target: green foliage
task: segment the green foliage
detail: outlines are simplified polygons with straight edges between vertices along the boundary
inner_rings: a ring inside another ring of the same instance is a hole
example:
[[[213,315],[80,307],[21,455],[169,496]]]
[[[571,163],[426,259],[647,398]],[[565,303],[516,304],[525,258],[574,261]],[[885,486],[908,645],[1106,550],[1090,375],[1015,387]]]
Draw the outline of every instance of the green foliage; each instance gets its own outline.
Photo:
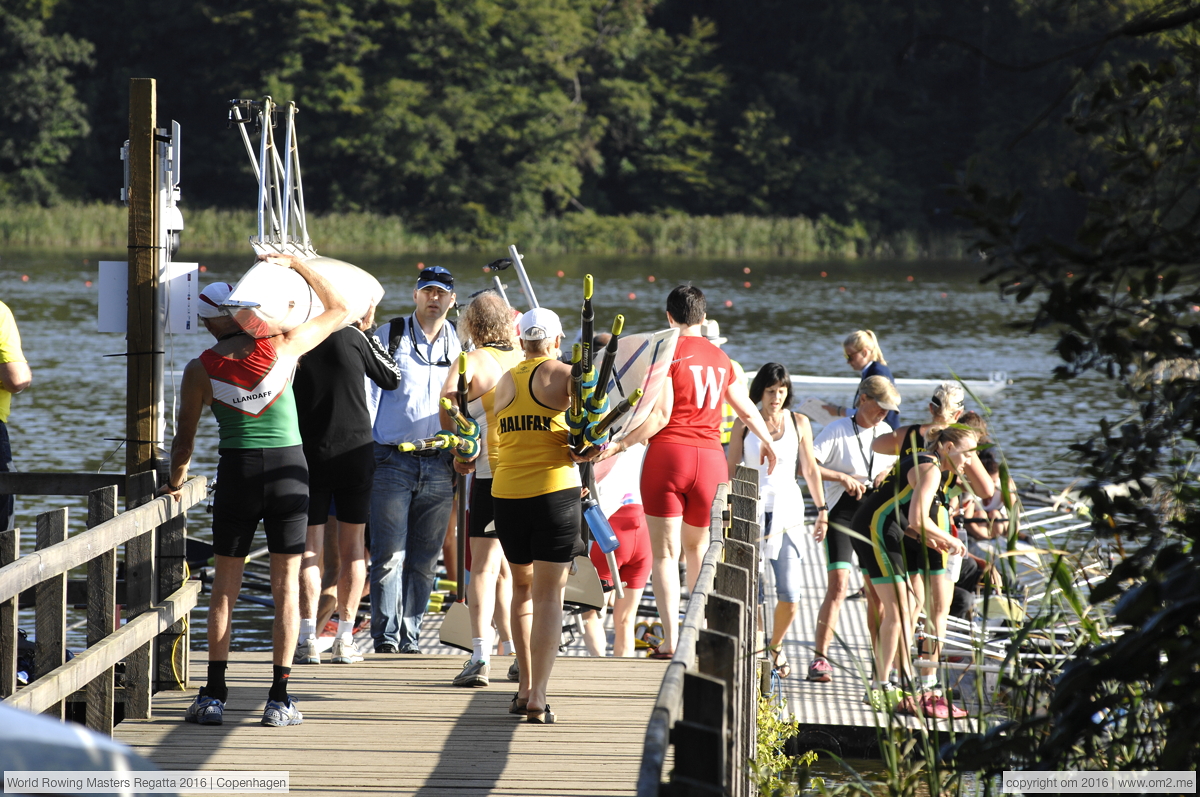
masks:
[[[544,254],[574,253],[701,256],[776,257],[800,259],[873,257],[902,258],[924,256],[955,258],[965,254],[964,242],[956,235],[926,236],[906,235],[870,240],[860,228],[846,228],[824,219],[814,222],[806,218],[766,218],[738,215],[714,217],[675,214],[604,216],[589,212],[552,216],[530,214],[508,221],[481,212],[469,229],[421,229],[400,216],[355,212],[309,214],[309,229],[319,251],[326,253],[493,252],[505,241],[519,242],[522,251]],[[127,235],[127,211],[119,205],[62,203],[48,208],[35,205],[10,205],[0,217],[0,246],[123,249]],[[184,206],[183,247],[188,251],[219,251],[243,248],[256,226],[252,210],[192,209]]]
[[[1200,483],[1195,465],[1200,427],[1200,276],[1200,53],[1194,25],[1160,36],[1170,57],[1134,64],[1099,81],[1077,103],[1067,123],[1095,155],[1094,168],[1063,174],[1064,182],[1088,209],[1071,243],[1027,234],[1021,195],[992,192],[975,183],[962,189],[973,202],[966,215],[983,231],[980,245],[995,266],[992,276],[1006,296],[1037,302],[1029,328],[1057,330],[1060,380],[1095,371],[1112,380],[1118,393],[1135,401],[1139,410],[1127,419],[1099,419],[1099,433],[1073,447],[1090,481],[1082,491],[1093,503],[1093,532],[1128,542],[1135,548],[1089,596],[1090,604],[1105,606],[1122,631],[1097,639],[1012,723],[958,749],[960,764],[993,772],[1005,769],[1194,769],[1200,761],[1200,692],[1195,688],[1200,656],[1194,633],[1200,625]],[[1114,483],[1128,489],[1105,490]]]
[[[0,204],[17,201],[47,204],[59,197],[55,179],[77,141],[88,133],[84,104],[78,99],[71,80],[73,69],[91,65],[91,44],[67,35],[48,35],[38,15],[21,16],[20,10],[35,12],[39,10],[35,5],[24,9],[17,3],[18,8],[0,13]]]
[[[815,752],[808,751],[798,756],[787,755],[785,748],[787,740],[797,734],[798,724],[795,718],[785,721],[780,719],[776,706],[770,698],[760,696],[757,719],[757,756],[751,763],[751,776],[757,793],[763,797],[795,797],[805,792],[810,786],[809,767],[818,760]],[[823,779],[817,778],[811,781],[812,786],[823,787]]]

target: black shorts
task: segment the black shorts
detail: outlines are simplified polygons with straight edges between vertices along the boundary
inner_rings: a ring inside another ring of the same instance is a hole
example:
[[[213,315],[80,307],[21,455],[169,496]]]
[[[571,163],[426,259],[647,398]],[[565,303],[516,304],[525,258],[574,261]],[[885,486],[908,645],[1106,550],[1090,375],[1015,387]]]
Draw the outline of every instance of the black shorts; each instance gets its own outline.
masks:
[[[340,521],[353,524],[365,524],[369,517],[370,499],[375,468],[374,442],[324,460],[314,456],[308,458],[310,494],[308,525],[324,525],[331,514],[335,514]],[[336,512],[331,508],[336,500]]]
[[[852,528],[853,518],[861,501],[844,492],[829,513],[828,529],[824,542],[827,561],[827,570],[848,569],[852,567],[854,552],[851,537],[841,528]]]
[[[471,491],[469,507],[469,527],[468,534],[469,538],[497,538],[496,527],[494,523],[495,513],[492,494],[492,479],[482,479],[476,477],[471,480]]]
[[[570,563],[583,547],[581,536],[581,491],[579,487],[570,488],[535,497],[518,499],[493,498],[496,528],[505,556],[512,565],[530,565],[534,560],[559,563]]]
[[[947,572],[947,555],[921,543],[920,541],[907,535],[904,539],[904,550],[908,574],[942,575]]]
[[[904,515],[905,505],[898,505],[890,496],[877,492],[861,502],[851,525],[858,536],[852,538],[852,545],[863,573],[875,584],[900,583],[906,581],[907,575],[903,546],[904,530],[897,518]]]
[[[298,445],[284,448],[249,449],[220,449],[212,523],[214,552],[218,555],[243,558],[250,553],[255,532],[261,519],[266,530],[268,551],[280,554],[300,554],[304,553],[308,516],[308,470],[302,447]]]

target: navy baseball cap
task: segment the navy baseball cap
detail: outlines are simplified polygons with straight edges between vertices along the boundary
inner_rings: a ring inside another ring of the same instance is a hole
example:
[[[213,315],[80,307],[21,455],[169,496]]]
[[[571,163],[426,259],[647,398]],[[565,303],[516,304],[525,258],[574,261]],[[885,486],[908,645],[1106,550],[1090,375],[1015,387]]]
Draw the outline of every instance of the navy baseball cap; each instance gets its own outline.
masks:
[[[443,267],[437,266],[431,266],[421,270],[415,290],[420,290],[427,287],[432,286],[440,288],[448,292],[453,292],[454,286],[454,280],[451,272]]]

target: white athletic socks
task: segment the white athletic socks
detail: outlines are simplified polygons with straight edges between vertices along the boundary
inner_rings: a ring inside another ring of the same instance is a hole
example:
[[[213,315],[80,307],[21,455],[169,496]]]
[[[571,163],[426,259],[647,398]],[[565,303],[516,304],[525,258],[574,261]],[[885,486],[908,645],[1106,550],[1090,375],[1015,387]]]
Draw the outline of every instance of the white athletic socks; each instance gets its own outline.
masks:
[[[351,640],[353,637],[353,622],[339,620],[338,624],[337,635],[347,641]]]
[[[472,641],[473,646],[472,659],[474,661],[480,661],[487,662],[489,658],[485,652],[484,642],[483,638],[473,638]]]
[[[298,639],[301,643],[316,637],[315,618],[301,618]]]
[[[512,640],[507,640],[500,643],[500,655],[507,656],[515,654],[515,647]]]

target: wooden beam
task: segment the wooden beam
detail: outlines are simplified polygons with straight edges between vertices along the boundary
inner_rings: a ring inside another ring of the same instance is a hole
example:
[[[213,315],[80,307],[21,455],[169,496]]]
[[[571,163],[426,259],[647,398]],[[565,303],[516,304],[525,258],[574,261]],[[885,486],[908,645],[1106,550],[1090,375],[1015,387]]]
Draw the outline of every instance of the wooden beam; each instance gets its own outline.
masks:
[[[9,599],[0,601],[0,698],[5,698],[16,692],[18,625],[18,603],[16,595]],[[14,529],[0,532],[0,570],[18,559],[20,530]]]
[[[114,632],[116,619],[116,551],[113,547],[89,562],[87,576],[88,595],[87,608],[88,631],[87,636],[88,649],[101,644],[106,637]],[[96,732],[111,736],[114,720],[115,667],[109,667],[87,685],[86,726]],[[117,490],[114,485],[93,491],[89,497],[87,527],[91,529],[115,517],[117,510]]]
[[[37,586],[45,577],[59,575],[84,564],[104,551],[114,548],[181,514],[205,498],[206,484],[202,476],[188,480],[183,489],[183,502],[177,502],[167,495],[145,505],[124,513],[101,525],[77,535],[52,549],[37,551],[0,568],[0,601],[6,601],[26,590]]]
[[[105,486],[116,485],[119,495],[124,495],[126,478],[125,474],[105,473],[33,473],[29,472],[15,473],[0,473],[0,494],[9,494],[25,496],[40,495],[71,496],[81,496],[90,494],[94,490]]]
[[[155,529],[160,523],[142,527],[144,532],[129,539],[125,549],[125,564],[127,599],[126,609],[128,617],[135,618],[149,609],[155,601],[154,548]],[[128,694],[126,718],[149,719],[151,715],[152,675],[152,647],[148,641],[144,646],[128,654],[125,670],[125,683]],[[130,512],[151,501],[155,488],[155,474],[148,471],[129,476],[126,500]],[[157,500],[175,500],[167,495]]]
[[[45,578],[37,586],[38,607],[35,614],[36,643],[35,654],[35,668],[37,673],[46,673],[62,665],[65,661],[66,599],[66,573]],[[67,509],[63,508],[38,515],[36,549],[43,550],[65,541],[67,534]],[[64,704],[62,700],[50,702],[38,709],[64,720]]]
[[[169,520],[158,528],[156,547],[157,557],[158,595],[171,594],[183,586],[186,562],[186,516],[181,515]],[[190,648],[187,623],[181,621],[156,638],[155,660],[158,666],[153,691],[168,690],[186,690],[188,682],[188,663]]]
[[[201,585],[199,581],[191,580],[178,591],[137,618],[128,622],[98,645],[89,648],[55,670],[48,673],[4,701],[5,705],[36,713],[62,701],[80,689],[117,662],[139,649],[144,649],[154,637],[183,618],[196,604]]]
[[[135,78],[130,80],[128,165],[129,169],[128,204],[128,252],[126,476],[156,469],[157,410],[154,386],[154,331],[157,323],[156,294],[161,253],[158,224],[158,165],[156,136],[156,83],[154,79]]]

